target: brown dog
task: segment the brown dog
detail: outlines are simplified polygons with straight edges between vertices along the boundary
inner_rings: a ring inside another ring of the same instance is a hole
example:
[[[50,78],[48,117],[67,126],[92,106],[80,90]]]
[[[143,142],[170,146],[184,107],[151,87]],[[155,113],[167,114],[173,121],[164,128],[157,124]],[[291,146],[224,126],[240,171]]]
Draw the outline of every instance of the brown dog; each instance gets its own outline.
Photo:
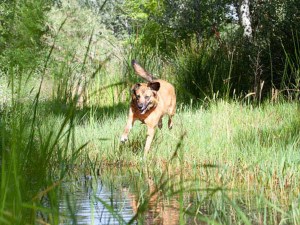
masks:
[[[130,107],[128,120],[121,138],[121,142],[126,142],[128,139],[128,135],[135,121],[139,120],[147,125],[148,129],[146,142],[144,150],[144,154],[147,154],[150,148],[151,143],[153,139],[155,131],[155,127],[158,126],[161,130],[162,124],[162,118],[165,114],[169,114],[168,126],[170,130],[173,124],[172,122],[172,118],[175,113],[176,107],[176,98],[174,86],[169,83],[163,80],[159,79],[154,79],[153,76],[144,69],[133,59],[132,65],[136,73],[143,78],[149,82],[147,83],[138,83],[132,86],[131,92],[132,98]]]

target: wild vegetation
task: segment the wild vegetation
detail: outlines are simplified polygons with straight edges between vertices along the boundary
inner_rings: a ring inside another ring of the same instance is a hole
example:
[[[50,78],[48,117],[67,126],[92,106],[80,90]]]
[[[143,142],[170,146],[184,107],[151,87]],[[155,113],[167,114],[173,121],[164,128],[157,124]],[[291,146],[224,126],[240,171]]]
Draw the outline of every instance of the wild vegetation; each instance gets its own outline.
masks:
[[[300,68],[299,20],[300,4],[295,0],[258,1],[160,0],[137,1],[129,0],[108,1],[104,0],[51,0],[2,0],[0,4],[0,159],[1,172],[0,187],[0,224],[45,224],[78,223],[73,207],[62,188],[66,181],[78,181],[82,176],[96,178],[100,173],[102,181],[108,185],[113,185],[130,197],[133,217],[125,221],[116,209],[95,195],[93,200],[101,203],[122,223],[163,223],[169,213],[176,224],[195,224],[203,222],[210,224],[300,224],[299,202],[300,122],[299,94]],[[130,99],[129,89],[134,82],[141,82],[131,69],[130,62],[135,59],[153,74],[174,84],[178,99],[177,111],[173,131],[168,131],[165,120],[162,130],[158,130],[149,155],[143,159],[143,147],[145,140],[145,126],[137,124],[130,135],[128,144],[120,144],[119,139],[125,123]],[[61,211],[60,200],[67,198],[69,214]],[[160,210],[167,201],[165,214]]]

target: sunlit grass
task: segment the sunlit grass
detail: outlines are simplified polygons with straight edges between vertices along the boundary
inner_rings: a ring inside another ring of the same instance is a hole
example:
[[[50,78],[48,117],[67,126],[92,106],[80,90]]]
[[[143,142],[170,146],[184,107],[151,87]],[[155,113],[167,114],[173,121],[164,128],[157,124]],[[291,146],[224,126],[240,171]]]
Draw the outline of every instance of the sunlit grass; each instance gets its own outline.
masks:
[[[253,107],[234,102],[230,103],[221,101],[212,104],[208,109],[201,108],[179,109],[174,119],[175,122],[173,130],[169,131],[166,125],[167,121],[164,118],[162,130],[157,129],[155,141],[153,143],[149,158],[155,157],[163,159],[168,159],[179,141],[179,137],[185,133],[184,144],[184,156],[187,162],[201,162],[222,161],[255,163],[262,157],[269,156],[275,161],[274,155],[281,152],[288,153],[287,149],[297,149],[299,142],[299,125],[300,121],[298,107],[296,103],[281,103],[273,105],[267,105],[260,107]],[[76,129],[76,135],[78,143],[90,141],[90,153],[93,154],[107,155],[101,153],[114,154],[122,149],[124,155],[133,154],[138,155],[142,154],[144,141],[146,134],[146,127],[139,122],[136,122],[129,137],[129,143],[123,144],[119,144],[119,137],[123,130],[127,117],[127,110],[126,103],[119,114],[107,111],[105,115],[100,115],[95,111],[91,110],[78,120],[79,124]],[[142,142],[139,149],[135,149],[137,142]]]
[[[227,102],[221,100],[211,104],[209,108],[197,107],[191,107],[179,108],[174,119],[174,127],[170,132],[167,128],[165,119],[163,129],[157,131],[150,153],[147,158],[143,158],[143,150],[146,134],[146,127],[138,122],[134,126],[129,137],[129,142],[125,144],[120,144],[119,139],[127,118],[127,111],[126,107],[118,113],[108,112],[104,115],[96,114],[96,109],[88,112],[83,116],[77,119],[77,125],[75,131],[75,140],[76,146],[88,142],[85,152],[92,159],[96,159],[100,166],[113,166],[118,165],[140,167],[147,166],[158,172],[163,172],[167,165],[177,174],[183,170],[185,182],[202,180],[192,188],[211,188],[220,187],[225,190],[224,194],[233,200],[243,199],[245,206],[252,210],[260,212],[260,207],[270,207],[282,216],[291,217],[290,207],[298,216],[295,206],[295,200],[299,193],[299,169],[300,155],[298,151],[300,143],[300,121],[298,103],[290,103],[266,104],[259,107],[255,107],[237,102]],[[176,157],[172,162],[168,163],[182,137],[184,137]],[[53,125],[61,123],[56,115],[50,115],[47,120]],[[252,219],[258,214],[249,214]],[[277,211],[276,207],[280,208],[283,212]],[[236,207],[242,207],[238,202]],[[231,205],[230,201],[225,204]]]
[[[11,129],[2,126],[2,140],[7,141],[5,132],[9,131],[12,138],[11,147],[15,148],[17,154],[25,159],[22,146],[30,141],[30,131],[35,133],[30,154],[37,159],[29,157],[22,165],[18,165],[15,169],[27,168],[26,173],[31,174],[36,171],[36,179],[41,182],[39,187],[57,191],[56,183],[50,180],[61,172],[63,178],[68,172],[67,167],[75,165],[84,168],[72,172],[72,177],[87,172],[93,174],[99,168],[126,166],[134,173],[135,169],[142,171],[146,168],[152,172],[157,184],[167,196],[183,196],[192,199],[194,203],[189,206],[188,212],[200,220],[222,221],[226,213],[232,212],[232,216],[227,219],[227,223],[239,222],[244,223],[267,217],[266,221],[275,224],[282,220],[297,220],[299,215],[297,199],[299,194],[299,169],[300,155],[298,151],[300,143],[300,128],[299,105],[295,102],[284,102],[273,104],[267,102],[258,107],[238,101],[215,100],[204,106],[196,106],[178,105],[173,128],[170,132],[167,127],[167,118],[164,118],[162,130],[157,129],[150,153],[146,158],[142,157],[146,134],[146,126],[136,121],[127,143],[121,144],[119,140],[126,122],[129,102],[112,103],[112,106],[86,106],[77,110],[72,103],[65,104],[49,99],[39,101],[36,118],[33,122],[32,105],[23,103],[13,109],[15,113],[8,112],[3,114],[6,124],[12,124]],[[7,173],[2,173],[2,180],[6,181],[15,171],[6,167]],[[59,221],[59,212],[53,203],[53,218],[48,221]],[[36,202],[39,191],[35,189],[30,192]],[[30,127],[30,123],[34,123],[33,130],[25,131],[25,127]],[[51,201],[56,202],[58,196],[53,192]],[[14,166],[21,159],[17,157],[11,162]],[[179,206],[184,207],[190,204],[182,200]],[[49,175],[46,181],[40,180],[45,174]],[[141,172],[140,179],[148,175]],[[7,207],[4,198],[1,206]],[[178,153],[170,162],[176,149]],[[199,208],[206,208],[199,215]],[[35,211],[39,211],[37,207],[30,205]],[[24,209],[20,208],[18,212],[22,215]],[[163,180],[158,179],[167,173]],[[6,193],[5,185],[2,193]],[[11,223],[11,217],[6,223]],[[21,187],[22,183],[17,183]]]

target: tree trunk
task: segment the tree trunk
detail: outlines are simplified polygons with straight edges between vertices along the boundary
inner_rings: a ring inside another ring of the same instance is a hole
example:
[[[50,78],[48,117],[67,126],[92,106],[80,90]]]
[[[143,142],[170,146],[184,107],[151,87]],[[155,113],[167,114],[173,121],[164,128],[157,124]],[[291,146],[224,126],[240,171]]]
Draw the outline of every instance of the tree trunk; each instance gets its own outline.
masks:
[[[250,10],[250,4],[249,0],[240,0],[240,12],[239,14],[240,18],[239,17],[242,26],[244,30],[244,37],[248,38],[250,41],[252,38],[252,29],[251,25]]]

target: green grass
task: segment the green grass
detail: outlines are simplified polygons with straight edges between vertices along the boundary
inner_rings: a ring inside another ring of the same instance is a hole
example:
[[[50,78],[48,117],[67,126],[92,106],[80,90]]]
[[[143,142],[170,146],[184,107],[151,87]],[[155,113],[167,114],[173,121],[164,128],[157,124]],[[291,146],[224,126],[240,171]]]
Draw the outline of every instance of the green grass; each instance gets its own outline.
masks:
[[[300,132],[299,104],[295,102],[281,102],[274,104],[267,102],[257,107],[237,101],[215,100],[204,106],[196,106],[178,105],[173,128],[170,132],[167,127],[167,117],[163,121],[163,130],[158,129],[149,154],[146,159],[142,156],[146,137],[146,126],[138,122],[134,125],[127,144],[121,144],[119,140],[126,122],[129,102],[119,100],[103,106],[96,106],[96,102],[77,110],[72,102],[65,103],[49,98],[42,98],[38,101],[25,101],[21,91],[18,97],[2,110],[1,136],[2,170],[1,185],[2,191],[0,216],[4,224],[19,224],[24,219],[30,223],[36,221],[35,213],[41,211],[50,217],[48,221],[56,225],[60,219],[58,204],[60,182],[66,179],[74,179],[87,171],[94,173],[99,167],[103,170],[124,166],[131,176],[126,178],[134,183],[134,192],[139,194],[138,198],[141,206],[135,219],[142,220],[149,207],[153,193],[144,190],[149,184],[141,185],[150,174],[156,185],[155,193],[162,193],[162,198],[176,198],[179,213],[182,222],[191,217],[201,221],[231,224],[246,224],[261,220],[268,224],[277,224],[286,220],[289,224],[293,220],[299,222],[298,200],[299,196]],[[45,207],[42,203],[44,197],[50,198],[51,208]],[[73,174],[68,167],[75,164],[82,168]],[[118,92],[117,86],[112,86],[105,90],[109,93]],[[115,176],[107,172],[108,180]],[[129,99],[126,93],[123,99]],[[14,191],[18,195],[11,195]],[[100,83],[97,88],[101,89]],[[134,174],[139,174],[137,178]]]
[[[228,218],[226,223],[245,223],[250,221],[254,222],[259,217],[265,218],[268,224],[276,224],[285,220],[289,223],[294,219],[298,221],[299,213],[297,209],[299,193],[300,137],[300,129],[299,104],[294,102],[284,102],[275,104],[265,103],[258,108],[235,101],[231,102],[221,100],[211,103],[208,108],[179,106],[174,121],[174,127],[170,132],[167,128],[167,118],[163,122],[163,130],[157,130],[148,158],[143,158],[143,151],[146,135],[146,126],[137,121],[134,126],[126,144],[121,144],[119,140],[126,122],[128,110],[125,103],[117,112],[111,108],[103,109],[91,108],[79,112],[75,120],[74,143],[76,147],[88,142],[86,148],[81,152],[86,155],[101,168],[109,168],[117,166],[124,166],[133,171],[137,168],[142,169],[146,167],[159,177],[168,170],[168,178],[177,180],[174,184],[163,188],[163,192],[169,193],[171,188],[175,188],[174,193],[182,191],[184,196],[190,195],[197,199],[198,192],[201,197],[191,205],[191,213],[197,218],[201,220],[211,219],[222,223],[224,217],[231,209],[233,212],[232,217]],[[54,130],[61,125],[63,117],[54,113],[46,116],[46,127],[52,126]],[[207,207],[206,213],[202,214],[197,213],[196,207]],[[177,153],[175,158],[170,162],[176,148]],[[217,190],[213,195],[209,189]],[[175,174],[183,176],[174,178]],[[182,179],[183,187],[179,186]]]
[[[111,77],[107,71],[101,71],[100,76],[94,78],[87,84],[88,98],[86,104],[77,109],[71,99],[64,99],[65,96],[57,96],[55,91],[59,86],[47,78],[39,91],[36,76],[14,81],[14,89],[5,91],[8,97],[2,105],[1,138],[2,169],[1,186],[2,190],[0,217],[4,224],[15,224],[22,223],[23,219],[30,224],[37,221],[35,212],[42,212],[48,216],[48,221],[57,225],[60,220],[58,205],[60,183],[66,179],[74,179],[87,171],[95,174],[96,168],[107,169],[124,166],[131,174],[140,173],[138,179],[130,177],[129,180],[135,179],[135,190],[142,196],[138,198],[142,207],[135,218],[141,221],[149,208],[152,192],[145,192],[142,184],[150,172],[157,185],[155,192],[163,193],[162,197],[179,199],[179,210],[180,220],[184,221],[188,215],[201,221],[231,224],[245,224],[263,219],[268,224],[277,224],[284,221],[298,221],[299,169],[300,155],[298,151],[300,143],[300,113],[298,103],[285,101],[274,104],[267,101],[259,106],[254,106],[238,100],[212,100],[206,104],[193,106],[178,104],[173,130],[169,131],[167,127],[167,117],[163,121],[163,130],[158,129],[149,154],[146,159],[142,156],[146,137],[146,126],[138,122],[134,125],[127,144],[121,144],[119,140],[126,122],[129,103],[129,94],[121,77],[115,76]],[[75,174],[71,173],[69,166],[77,164],[80,168]],[[42,204],[43,198],[49,198],[52,207],[46,207]],[[70,89],[66,82],[66,90]],[[109,173],[110,178],[115,177]],[[144,171],[146,167],[149,172]]]
[[[186,134],[183,141],[184,149],[184,157],[189,164],[200,162],[226,162],[227,160],[231,162],[242,162],[253,163],[260,161],[261,157],[269,157],[275,161],[274,154],[284,153],[288,155],[289,150],[297,149],[299,146],[299,111],[297,103],[290,103],[266,104],[260,107],[254,107],[236,102],[229,103],[222,100],[213,104],[207,110],[202,107],[188,108],[179,108],[174,119],[175,122],[173,130],[169,131],[166,126],[167,118],[164,119],[164,126],[162,130],[157,129],[155,141],[153,143],[149,158],[159,158],[165,160],[172,156],[172,152],[176,147],[181,135]],[[118,114],[111,109],[104,114],[97,113],[97,109],[92,109],[86,113],[78,120],[79,124],[76,128],[77,143],[83,143],[90,140],[89,150],[91,154],[99,154],[105,157],[112,155],[112,163],[117,155],[125,157],[129,154],[132,156],[141,156],[143,151],[143,146],[146,135],[146,127],[139,122],[136,122],[129,137],[129,143],[123,144],[119,144],[119,138],[122,133],[124,127],[127,119],[127,112],[128,108],[125,103]],[[56,120],[56,116],[50,116],[49,121]]]

